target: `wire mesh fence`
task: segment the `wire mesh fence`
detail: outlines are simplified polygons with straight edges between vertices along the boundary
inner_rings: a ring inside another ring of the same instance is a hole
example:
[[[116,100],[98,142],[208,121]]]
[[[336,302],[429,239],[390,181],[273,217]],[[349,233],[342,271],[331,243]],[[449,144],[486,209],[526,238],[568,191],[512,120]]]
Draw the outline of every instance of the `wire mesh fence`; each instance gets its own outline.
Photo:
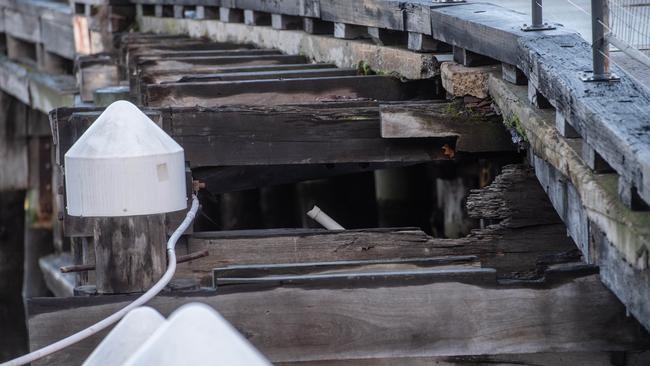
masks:
[[[610,32],[618,41],[623,43],[628,46],[641,52],[647,56],[650,56],[650,0],[609,0],[609,23]]]

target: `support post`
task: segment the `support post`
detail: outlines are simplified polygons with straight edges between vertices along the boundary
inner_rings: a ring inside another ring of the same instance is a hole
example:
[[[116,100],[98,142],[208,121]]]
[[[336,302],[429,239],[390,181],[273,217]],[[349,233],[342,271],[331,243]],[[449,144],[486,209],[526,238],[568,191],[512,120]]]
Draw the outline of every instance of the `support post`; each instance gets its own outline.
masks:
[[[583,73],[581,79],[586,82],[611,81],[617,81],[620,79],[617,76],[609,72],[609,45],[605,37],[605,29],[609,27],[609,10],[607,0],[591,0],[592,20],[592,43],[593,71],[590,73]]]
[[[155,215],[100,218],[96,219],[94,229],[94,238],[96,265],[96,278],[97,294],[144,292],[161,278],[166,268],[166,230],[164,213]]]
[[[531,0],[531,4],[532,24],[530,25],[524,24],[521,29],[524,31],[529,31],[552,30],[556,27],[543,22],[543,0]]]

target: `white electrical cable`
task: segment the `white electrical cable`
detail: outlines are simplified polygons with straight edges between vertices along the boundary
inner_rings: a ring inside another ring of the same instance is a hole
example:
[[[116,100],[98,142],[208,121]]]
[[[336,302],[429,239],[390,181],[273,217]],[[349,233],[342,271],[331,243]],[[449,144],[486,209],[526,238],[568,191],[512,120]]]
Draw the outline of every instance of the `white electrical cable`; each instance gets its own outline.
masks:
[[[311,210],[306,213],[311,218],[316,221],[328,230],[345,230],[345,228],[343,227],[328,215],[324,212],[316,205]]]
[[[25,355],[1,364],[0,366],[18,366],[27,364],[63,349],[93,335],[102,330],[117,322],[130,311],[148,302],[164,288],[172,278],[175,272],[176,264],[175,246],[177,241],[193,221],[199,205],[197,197],[193,194],[191,208],[187,214],[185,219],[171,236],[167,242],[168,262],[168,268],[160,280],[150,289],[130,304],[117,312],[87,328],[57,342]]]

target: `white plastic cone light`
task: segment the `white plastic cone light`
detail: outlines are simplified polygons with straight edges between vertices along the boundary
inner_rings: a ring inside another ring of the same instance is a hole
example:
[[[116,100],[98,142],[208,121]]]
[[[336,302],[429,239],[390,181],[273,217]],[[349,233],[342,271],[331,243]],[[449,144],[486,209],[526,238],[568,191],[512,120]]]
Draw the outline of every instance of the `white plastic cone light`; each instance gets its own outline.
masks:
[[[163,366],[190,365],[198,366],[205,365],[244,366],[271,366],[270,362],[243,336],[217,312],[209,306],[199,303],[190,303],[178,309],[160,326],[154,332],[123,365],[128,366],[150,365]]]
[[[156,214],[181,210],[186,208],[185,158],[183,149],[167,134],[132,103],[125,101],[116,101],[109,106],[65,154],[65,168],[67,207],[70,216],[101,217],[127,216]]]
[[[102,341],[81,366],[120,366],[137,351],[140,346],[165,322],[165,318],[153,308],[144,306],[130,311],[110,332]]]

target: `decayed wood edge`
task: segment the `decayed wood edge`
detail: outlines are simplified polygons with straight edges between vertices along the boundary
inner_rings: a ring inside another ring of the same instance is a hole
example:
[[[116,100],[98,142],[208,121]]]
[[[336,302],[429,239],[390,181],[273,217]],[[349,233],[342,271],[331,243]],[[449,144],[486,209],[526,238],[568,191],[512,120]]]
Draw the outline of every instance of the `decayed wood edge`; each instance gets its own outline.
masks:
[[[427,54],[421,54],[402,49],[379,46],[369,43],[357,42],[325,36],[314,35],[299,31],[269,29],[268,27],[252,27],[241,24],[189,19],[159,18],[144,16],[139,18],[139,25],[142,32],[146,32],[189,35],[193,37],[207,37],[218,42],[248,43],[263,48],[274,48],[288,54],[301,54],[320,62],[328,62],[333,63],[340,67],[357,67],[358,63],[362,61],[367,63],[373,70],[395,73],[407,79],[420,79],[433,77],[439,74],[439,55]],[[449,54],[442,54],[441,60],[450,60]]]
[[[620,201],[616,193],[616,177],[611,174],[595,174],[584,164],[579,152],[572,147],[568,140],[560,136],[555,127],[555,113],[551,110],[542,110],[536,109],[528,103],[526,87],[512,85],[500,79],[500,75],[492,74],[488,82],[490,94],[501,110],[505,120],[518,123],[525,133],[533,152],[548,162],[570,180],[580,194],[581,200],[590,220],[604,232],[629,263],[644,268],[648,265],[637,261],[643,258],[647,261],[647,253],[650,246],[650,213],[633,211],[625,207]]]
[[[601,283],[597,275],[589,275],[549,288],[487,288],[453,282],[447,282],[408,286],[331,289],[276,288],[263,291],[217,294],[204,293],[164,294],[155,298],[148,304],[167,316],[178,307],[189,302],[202,302],[216,309],[257,347],[274,362],[416,357],[551,352],[590,352],[640,350],[647,349],[650,339],[634,320],[625,316],[624,308]],[[28,301],[30,347],[35,349],[82,328],[123,306],[135,296],[106,296],[62,298],[33,298]],[[80,363],[101,338],[94,337],[42,360],[40,364]]]
[[[644,299],[648,298],[650,291],[648,276],[648,248],[650,248],[650,213],[633,211],[623,205],[617,194],[617,177],[613,174],[594,174],[581,159],[580,152],[573,147],[571,141],[559,135],[555,127],[554,113],[548,110],[539,110],[528,104],[526,87],[512,85],[502,80],[499,74],[492,74],[488,81],[490,94],[503,113],[504,120],[515,122],[528,139],[532,152],[541,158],[536,164],[546,164],[561,174],[575,190],[579,197],[581,206],[588,219],[589,231],[593,234],[594,230],[603,233],[601,239],[596,241],[597,245],[590,245],[574,231],[569,230],[583,252],[585,259],[600,266],[603,280],[628,308],[646,327],[650,328],[650,313]]]
[[[493,151],[498,152],[515,150],[511,139],[497,118],[483,116],[464,108],[460,103],[445,101],[429,101],[406,103],[397,105],[385,104],[380,105],[381,134],[383,138],[414,138],[437,137],[456,137],[455,151],[480,152]]]
[[[0,56],[0,89],[5,92],[15,97],[23,103],[35,109],[47,114],[54,108],[74,105],[74,96],[77,92],[74,76],[65,75],[50,75],[35,71],[7,59],[6,56]]]

